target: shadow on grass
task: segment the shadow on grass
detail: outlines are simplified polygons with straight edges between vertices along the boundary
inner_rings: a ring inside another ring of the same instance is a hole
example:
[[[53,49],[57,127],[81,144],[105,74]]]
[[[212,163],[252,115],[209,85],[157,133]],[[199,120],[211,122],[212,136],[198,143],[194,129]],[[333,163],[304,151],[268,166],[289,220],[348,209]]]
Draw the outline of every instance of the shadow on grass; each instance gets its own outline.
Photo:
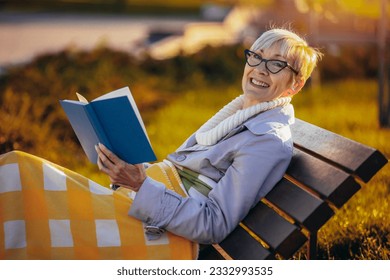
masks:
[[[353,259],[366,260],[375,260],[390,259],[390,232],[387,230],[377,225],[373,225],[372,227],[364,229],[362,234],[356,233],[353,239],[351,236],[334,240],[332,244],[319,244],[318,251],[318,259],[323,260],[349,260]]]
[[[319,260],[390,260],[390,230],[382,228],[378,225],[373,225],[372,227],[363,229],[363,234],[359,233],[354,234],[354,236],[348,236],[331,241],[333,242],[321,243],[318,244],[317,255],[316,259]],[[304,246],[294,255],[292,259],[297,260],[306,260],[306,246]]]

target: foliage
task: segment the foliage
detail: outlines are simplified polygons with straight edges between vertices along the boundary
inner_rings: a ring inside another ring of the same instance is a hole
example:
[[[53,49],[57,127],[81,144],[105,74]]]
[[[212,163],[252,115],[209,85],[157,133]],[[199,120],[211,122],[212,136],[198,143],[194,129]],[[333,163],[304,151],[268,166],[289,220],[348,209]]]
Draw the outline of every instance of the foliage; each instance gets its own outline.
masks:
[[[45,0],[2,0],[0,3],[3,9],[31,11],[57,11],[61,12],[112,13],[121,13],[138,14],[142,13],[155,14],[181,14],[196,14],[204,3],[204,0],[188,0],[184,1],[170,0],[149,0],[146,5],[144,0],[82,0],[75,1],[53,0],[49,1]],[[216,0],[211,2],[224,2]],[[231,3],[226,4],[231,5]]]
[[[380,17],[381,13],[381,2],[384,0],[351,0],[345,1],[338,1],[338,3],[343,10],[359,15],[366,16],[374,18],[376,18]],[[389,15],[390,13],[390,7],[387,2],[387,15]]]
[[[356,79],[363,78],[374,79],[378,74],[378,48],[373,44],[371,45],[334,45],[323,50],[325,59],[319,63],[319,69],[322,79],[327,81],[332,80]]]
[[[309,12],[310,9],[318,13],[327,14],[331,14],[339,12],[373,18],[379,18],[381,14],[381,0],[318,0],[294,0],[295,4],[300,11],[305,12]],[[390,14],[390,8],[387,4],[387,14]]]
[[[163,88],[170,91],[181,91],[185,89],[202,86],[212,85],[213,86],[226,84],[226,80],[230,83],[238,82],[240,80],[243,68],[245,62],[243,53],[244,49],[242,45],[231,45],[222,48],[207,46],[197,53],[190,55],[181,55],[165,60],[155,60],[149,57],[144,60],[141,67],[147,73],[149,77],[153,77],[157,79],[159,88]]]

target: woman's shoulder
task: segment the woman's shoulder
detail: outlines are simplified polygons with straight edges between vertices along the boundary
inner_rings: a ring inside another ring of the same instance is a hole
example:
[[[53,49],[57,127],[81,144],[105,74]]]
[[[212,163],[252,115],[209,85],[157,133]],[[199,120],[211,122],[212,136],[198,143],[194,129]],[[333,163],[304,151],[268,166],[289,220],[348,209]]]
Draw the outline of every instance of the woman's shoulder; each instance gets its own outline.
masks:
[[[270,134],[281,134],[282,138],[285,138],[285,134],[289,132],[290,128],[289,126],[295,122],[293,106],[288,104],[287,106],[275,108],[271,110],[264,112],[249,120],[245,124],[245,125],[249,131],[256,135]]]

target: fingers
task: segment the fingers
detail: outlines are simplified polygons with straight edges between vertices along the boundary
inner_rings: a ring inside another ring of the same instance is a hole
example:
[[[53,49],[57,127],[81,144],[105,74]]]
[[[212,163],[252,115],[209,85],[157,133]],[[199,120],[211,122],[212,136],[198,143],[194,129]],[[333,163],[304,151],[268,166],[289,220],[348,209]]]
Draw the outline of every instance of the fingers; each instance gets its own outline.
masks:
[[[113,163],[116,164],[120,163],[122,160],[119,159],[116,155],[103,145],[103,144],[100,143],[97,145],[100,150],[106,157],[109,160]]]
[[[95,148],[98,154],[98,157],[97,164],[100,170],[105,173],[111,177],[117,176],[122,173],[125,167],[126,167],[126,163],[119,158],[112,152],[102,144],[100,142],[99,144],[95,146]]]
[[[107,168],[110,169],[112,168],[114,164],[113,163],[103,151],[100,147],[101,146],[96,145],[95,148],[97,152],[98,156],[98,162],[97,162],[99,167]]]
[[[98,154],[98,158],[97,163],[100,170],[109,176],[111,182],[133,190],[137,192],[146,178],[146,173],[143,164],[135,164],[137,165],[128,164],[117,156],[103,145],[99,143],[95,148]]]
[[[106,173],[107,175],[110,170],[106,168],[102,161],[101,160],[99,156],[97,162],[97,163],[99,170],[100,170],[105,173]]]

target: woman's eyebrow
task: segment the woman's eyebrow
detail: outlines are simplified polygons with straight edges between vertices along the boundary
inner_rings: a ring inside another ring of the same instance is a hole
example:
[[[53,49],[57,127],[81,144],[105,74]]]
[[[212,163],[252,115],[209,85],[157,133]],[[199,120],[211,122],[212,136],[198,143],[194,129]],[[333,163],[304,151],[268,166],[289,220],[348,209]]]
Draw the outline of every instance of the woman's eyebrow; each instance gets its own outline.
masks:
[[[274,59],[283,60],[283,61],[287,60],[284,56],[278,53],[276,54],[274,54],[270,57],[267,59]],[[263,57],[264,51],[264,49],[259,49],[255,51],[254,52],[258,54],[261,53],[260,55]]]
[[[283,55],[277,53],[277,54],[272,55],[271,57],[275,58],[279,58],[286,59]],[[264,54],[264,50],[263,49],[259,49],[258,52],[259,52],[263,55]]]
[[[275,54],[274,56],[273,54],[273,57],[278,58],[286,59],[283,55],[279,54]]]

